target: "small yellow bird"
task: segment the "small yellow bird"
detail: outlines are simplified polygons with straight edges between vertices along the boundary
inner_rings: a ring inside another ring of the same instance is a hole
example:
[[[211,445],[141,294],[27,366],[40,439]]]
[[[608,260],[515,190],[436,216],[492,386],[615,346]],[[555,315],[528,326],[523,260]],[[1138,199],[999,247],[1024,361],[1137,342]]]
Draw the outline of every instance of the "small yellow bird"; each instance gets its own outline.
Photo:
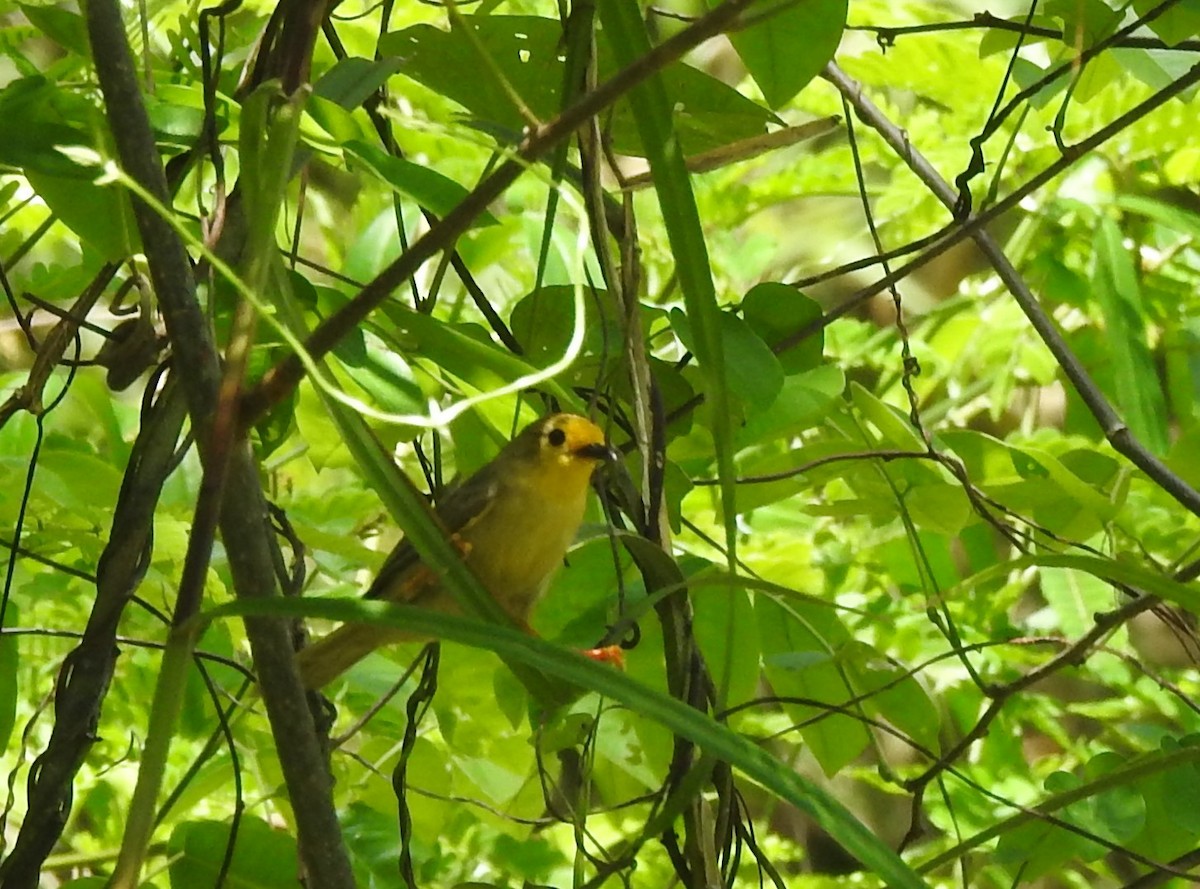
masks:
[[[525,427],[494,459],[449,492],[437,506],[436,513],[482,584],[521,625],[528,628],[528,617],[560,565],[582,522],[590,479],[599,462],[617,459],[598,426],[581,416],[561,413],[547,416]],[[387,643],[418,638],[399,630],[368,624],[346,624],[297,654],[304,687],[319,690],[378,647]],[[421,605],[436,611],[457,613],[460,609],[434,573],[423,565],[412,544],[402,540],[388,557],[366,598]],[[607,648],[587,653],[597,659],[620,662],[619,649]]]

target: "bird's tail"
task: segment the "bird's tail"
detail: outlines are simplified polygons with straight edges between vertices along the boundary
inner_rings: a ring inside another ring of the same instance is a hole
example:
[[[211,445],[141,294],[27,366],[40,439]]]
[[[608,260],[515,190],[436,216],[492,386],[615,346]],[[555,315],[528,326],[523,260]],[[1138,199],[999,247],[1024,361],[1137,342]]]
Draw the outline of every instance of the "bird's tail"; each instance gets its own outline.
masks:
[[[348,623],[300,651],[296,657],[304,687],[310,690],[320,690],[376,649],[388,643],[400,641],[411,637],[401,631],[369,624]]]

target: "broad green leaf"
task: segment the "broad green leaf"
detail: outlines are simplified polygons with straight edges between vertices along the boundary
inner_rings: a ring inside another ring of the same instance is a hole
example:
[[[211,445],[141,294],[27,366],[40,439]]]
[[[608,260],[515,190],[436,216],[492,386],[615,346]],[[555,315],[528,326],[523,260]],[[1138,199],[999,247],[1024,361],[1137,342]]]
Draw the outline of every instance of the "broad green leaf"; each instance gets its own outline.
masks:
[[[755,285],[744,297],[741,306],[743,317],[750,326],[774,352],[779,343],[798,330],[820,319],[822,312],[820,305],[791,286],[781,283],[767,282]],[[793,348],[777,354],[784,372],[790,375],[814,369],[821,363],[824,345],[824,329],[818,329],[814,334]]]
[[[410,310],[390,301],[381,308],[391,324],[377,329],[400,355],[417,357],[466,382],[479,391],[487,391],[534,373],[538,369],[491,342],[487,335],[478,325],[454,324]],[[541,387],[557,398],[564,407],[577,404],[576,399],[554,380],[542,382]]]
[[[364,132],[359,120],[351,113],[336,103],[314,95],[309,97],[305,110],[306,117],[301,129],[301,135],[307,147],[333,155],[337,154],[339,148],[349,153],[349,143],[363,138]],[[391,187],[391,184],[386,178],[376,173],[376,177]],[[319,132],[313,129],[313,123],[320,128]]]
[[[1184,53],[1165,53],[1159,50],[1128,48],[1114,48],[1111,52],[1112,59],[1123,68],[1143,83],[1155,90],[1165,89],[1187,73],[1189,61]],[[1179,96],[1179,101],[1188,102],[1195,96],[1196,88],[1192,87],[1183,91]]]
[[[904,668],[891,662],[879,652],[864,643],[851,643],[852,656],[844,658],[842,662],[852,666],[856,685],[866,697],[864,708],[868,714],[892,724],[928,750],[938,751],[941,719],[938,709],[920,682]]]
[[[350,156],[379,179],[413,200],[420,206],[439,216],[445,216],[468,195],[466,188],[434,170],[389,154],[369,144],[356,140],[345,144],[344,149]],[[485,210],[477,216],[474,225],[493,225],[498,222],[493,215]]]
[[[927,529],[950,535],[956,535],[969,523],[975,520],[975,515],[967,495],[958,483],[944,483],[932,482],[911,487],[903,492],[904,504],[918,528]]]
[[[1129,586],[1143,593],[1158,596],[1196,614],[1200,614],[1200,589],[1195,582],[1180,583],[1160,573],[1131,563],[1092,556],[1062,555],[1026,556],[990,567],[964,580],[962,585],[971,587],[1031,566],[1043,568],[1063,568],[1084,572],[1100,579]]]
[[[1019,42],[1024,46],[1050,42],[1054,38],[1042,36],[1036,33],[1024,34],[1014,28],[1013,30],[997,28],[986,30],[979,38],[979,55],[981,59],[999,53],[1010,53]],[[1019,25],[1023,28],[1027,25],[1033,28],[1057,31],[1062,27],[1058,20],[1047,15],[1035,15],[1031,18],[1025,15],[1017,17],[1007,17],[1008,21]]]
[[[94,172],[83,176],[58,176],[27,169],[26,178],[39,196],[62,222],[83,239],[108,261],[117,261],[137,252],[136,247],[140,242],[127,196],[114,186],[102,186],[95,183]]]
[[[841,369],[831,364],[817,367],[809,371],[785,377],[778,395],[769,410],[752,415],[738,431],[737,439],[739,446],[746,447],[770,441],[786,440],[819,425],[840,403],[845,386],[845,378]]]
[[[726,382],[731,393],[742,399],[756,413],[772,406],[780,392],[784,382],[783,370],[778,360],[759,336],[745,321],[728,312],[720,312],[718,316],[718,332],[721,338],[726,372]],[[673,309],[670,314],[672,326],[682,342],[689,350],[696,351],[696,341],[688,314],[682,310]]]
[[[1093,45],[1111,34],[1121,22],[1121,14],[1101,0],[1047,0],[1041,11],[1045,15],[1056,17],[1062,22],[1064,34],[1069,34],[1072,41],[1081,41],[1084,47]]]
[[[42,33],[65,49],[87,59],[91,58],[91,48],[82,16],[58,6],[18,3],[21,13]]]
[[[1200,836],[1200,812],[1196,807],[1188,805],[1188,800],[1196,798],[1195,794],[1200,792],[1200,767],[1195,761],[1161,773],[1163,781],[1169,786],[1169,791],[1163,797],[1167,812],[1171,820],[1188,831],[1194,836]],[[1197,739],[1194,734],[1184,739],[1164,738],[1162,746],[1164,754],[1197,747]]]
[[[1030,90],[1035,83],[1041,82],[1055,66],[1048,64],[1043,67],[1029,59],[1018,57],[1013,63],[1013,80],[1024,90]],[[1070,82],[1070,73],[1065,71],[1040,87],[1030,97],[1030,105],[1036,109],[1045,108],[1066,89]]]
[[[771,108],[778,109],[790,100],[819,73],[838,48],[846,21],[848,0],[811,0],[802,4],[781,4],[774,7],[766,6],[762,12],[762,21],[734,31],[730,35],[731,42]],[[749,15],[752,20],[757,10],[752,8]],[[709,0],[710,8],[716,4]]]
[[[507,132],[506,141],[516,141],[527,123],[495,77],[483,74],[484,65],[475,46],[462,33],[457,23],[448,31],[428,25],[418,25],[385,35],[378,46],[382,55],[403,59],[403,74],[465,106],[485,129]],[[562,25],[554,19],[532,16],[476,15],[467,20],[478,41],[525,104],[541,121],[549,120],[560,111],[562,79]],[[694,154],[765,132],[766,123],[778,121],[774,115],[715,78],[681,62],[668,65],[660,74],[674,100],[673,118],[685,151]],[[619,103],[608,127],[617,153],[645,156],[628,104]],[[599,79],[611,78],[621,64],[602,41],[598,46]]]
[[[787,606],[761,595],[753,602],[763,654],[764,670],[776,694],[801,699],[786,705],[785,710],[801,728],[799,733],[827,775],[833,776],[857,757],[870,741],[867,731],[861,722],[849,716],[829,711],[822,704],[839,706],[857,695],[839,664],[841,649],[850,642],[847,631],[830,611],[801,602],[789,602]]]
[[[247,889],[294,889],[296,882],[296,842],[287,831],[273,828],[257,816],[244,815],[238,825],[233,855],[226,878],[226,885]],[[211,889],[221,869],[230,833],[230,824],[218,821],[185,821],[175,827],[168,842],[170,857],[169,871],[172,889]]]
[[[1056,568],[1043,568],[1041,572],[1041,593],[1058,619],[1058,627],[1067,637],[1077,637],[1094,625],[1096,615],[1116,606],[1112,584],[1088,574]]]
[[[760,676],[758,634],[756,630],[754,609],[747,591],[739,586],[720,585],[699,590],[692,596],[695,636],[718,689],[719,707],[728,706],[752,699]]]
[[[1200,34],[1200,3],[1195,0],[1183,0],[1148,22],[1147,26],[1169,46],[1174,46],[1185,40],[1193,38]],[[1160,5],[1152,0],[1133,0],[1132,5],[1138,16],[1143,17]]]
[[[1105,520],[1115,517],[1117,507],[1107,497],[1073,473],[1063,462],[1044,450],[1027,446],[1013,449],[1014,463],[1026,478],[1040,482],[1048,481],[1057,486],[1078,504]]]
[[[1136,786],[1148,804],[1144,809],[1147,827],[1157,816],[1159,829],[1185,825],[1187,830],[1196,831],[1195,807],[1188,804],[1200,778],[1197,762],[1200,758],[1194,737],[1189,737],[1187,745],[1167,736],[1163,741],[1161,750],[1148,753],[1126,763],[1116,763],[1112,754],[1102,754],[1094,760],[1101,777],[1084,782],[1067,773],[1058,773],[1047,780],[1046,787],[1054,793],[1036,806],[996,822],[948,850],[936,855],[919,866],[920,872],[929,872],[998,837],[1004,850],[997,857],[1004,857],[1010,867],[1015,868],[1032,853],[1039,856],[1038,867],[1055,854],[1054,849],[1038,850],[1059,828],[1043,820],[1039,813],[1058,814],[1076,802],[1089,800],[1115,787],[1119,793],[1125,788]],[[1180,794],[1168,793],[1188,809],[1178,822],[1163,804],[1164,796],[1153,791],[1165,785],[1178,789]],[[1185,849],[1194,846],[1194,837],[1189,833],[1175,832],[1174,840],[1183,839]],[[1118,845],[1148,849],[1147,844],[1126,840]],[[1063,841],[1080,835],[1063,831]],[[1161,853],[1157,858],[1170,859],[1174,855]],[[1128,806],[1118,806],[1118,810],[1130,811]],[[1128,831],[1128,821],[1121,832]],[[1168,844],[1165,849],[1179,848]]]
[[[566,353],[578,322],[575,316],[576,293],[574,286],[550,285],[526,295],[512,308],[509,325],[513,335],[523,348],[523,359],[536,366],[547,366]],[[607,291],[587,292],[584,299],[583,340],[580,357],[568,371],[567,376],[573,384],[590,387],[621,359],[622,333],[610,309],[612,304]],[[628,374],[620,373],[622,381]]]
[[[915,543],[919,545],[919,552],[907,535],[897,535],[868,550],[870,556],[882,569],[890,584],[904,594],[918,594],[922,596],[933,596],[954,586],[961,578],[951,547],[951,536],[919,527]]]
[[[1064,830],[1049,822],[1034,821],[1002,834],[995,850],[995,861],[1014,875],[1020,874],[1022,880],[1035,880],[1046,874],[1059,871],[1068,861],[1078,858],[1092,861],[1104,848],[1075,832]],[[1061,793],[1077,788],[1079,782],[1071,776],[1058,775],[1056,781],[1047,781],[1047,790]]]
[[[161,143],[184,146],[193,145],[202,131],[204,115],[202,105],[175,102],[171,99],[184,91],[178,88],[174,89],[168,84],[152,96],[146,96],[147,113],[157,140]],[[214,113],[216,130],[219,135],[227,123],[224,104],[218,101]]]
[[[336,104],[344,109],[353,109],[361,105],[403,67],[400,59],[392,58],[371,59],[349,56],[339,60],[330,68],[324,72],[313,86],[313,94]]]
[[[1049,823],[1028,824],[1002,836],[997,851],[997,858],[1012,870],[1021,869],[1024,876],[1033,879],[1062,865],[1074,857],[1090,862],[1107,853],[1107,847],[1088,838],[1094,836],[1119,846],[1125,844],[1139,832],[1145,823],[1146,804],[1138,789],[1125,783],[1104,784],[1105,775],[1125,767],[1125,759],[1113,753],[1101,753],[1089,761],[1086,768],[1088,781],[1104,786],[1099,793],[1084,795],[1087,783],[1069,772],[1057,772],[1046,778],[1046,790],[1053,794],[1079,796],[1056,813],[1058,818],[1079,828],[1082,833],[1068,831]]]
[[[1168,441],[1165,403],[1154,360],[1147,341],[1146,310],[1133,261],[1123,243],[1122,233],[1113,220],[1101,214],[1093,244],[1096,258],[1093,280],[1097,300],[1105,322],[1106,336],[1115,370],[1116,400],[1131,431],[1155,453],[1161,455],[1166,452]]]
[[[1175,441],[1166,461],[1170,469],[1179,475],[1185,482],[1194,487],[1200,486],[1200,424],[1194,424]]]
[[[358,798],[338,813],[358,887],[381,887],[395,883],[398,859],[402,849],[399,828],[394,809],[394,794],[389,782],[380,781],[379,785],[386,785],[386,807],[382,804],[377,808]],[[437,835],[444,826],[440,823],[430,825],[422,816],[429,807],[428,802],[419,794],[409,794],[407,800],[416,831],[424,835]],[[418,755],[415,751],[410,760],[410,775],[416,772]],[[418,751],[429,743],[419,738],[415,743]],[[429,775],[428,771],[421,769],[423,784]],[[439,788],[434,792],[445,793],[448,788]]]
[[[64,507],[86,513],[91,510],[114,503],[122,482],[122,473],[106,461],[87,453],[54,447],[44,449],[39,460],[39,483],[41,490],[51,495],[58,504]]]
[[[359,387],[369,394],[374,404],[389,412],[401,414],[419,414],[427,408],[427,399],[409,363],[399,354],[381,345],[373,336],[370,342],[365,344],[361,354],[349,355],[339,350],[336,355],[348,373],[350,385]]]
[[[909,420],[894,407],[886,403],[857,383],[851,383],[850,390],[852,403],[865,418],[876,428],[882,439],[881,444],[885,447],[919,451],[925,449],[923,442]]]
[[[455,757],[455,765],[469,780],[472,786],[480,791],[494,804],[507,804],[521,790],[527,779],[524,771],[517,773],[506,767],[509,761],[498,758],[497,762],[490,756],[463,756]]]

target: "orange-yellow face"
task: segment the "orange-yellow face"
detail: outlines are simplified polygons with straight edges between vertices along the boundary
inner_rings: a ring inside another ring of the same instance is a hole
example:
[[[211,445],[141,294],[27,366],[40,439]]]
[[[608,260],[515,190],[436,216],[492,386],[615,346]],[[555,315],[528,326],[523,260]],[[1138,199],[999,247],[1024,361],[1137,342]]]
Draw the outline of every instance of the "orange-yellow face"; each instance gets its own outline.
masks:
[[[548,416],[536,424],[541,457],[552,461],[558,466],[585,468],[589,471],[599,462],[616,459],[616,455],[607,443],[603,432],[596,424],[581,416],[563,413]]]

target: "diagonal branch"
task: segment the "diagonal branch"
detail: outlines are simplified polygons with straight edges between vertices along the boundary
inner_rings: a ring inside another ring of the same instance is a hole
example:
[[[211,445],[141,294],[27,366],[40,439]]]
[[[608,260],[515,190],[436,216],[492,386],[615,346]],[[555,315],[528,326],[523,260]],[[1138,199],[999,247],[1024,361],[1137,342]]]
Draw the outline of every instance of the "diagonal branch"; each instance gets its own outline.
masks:
[[[980,215],[967,220],[964,226],[1004,283],[1099,425],[1110,444],[1190,512],[1200,516],[1200,494],[1154,455],[1134,436],[1072,350],[997,242],[979,223]],[[904,132],[889,120],[863,93],[862,86],[831,62],[822,75],[838,89],[865,123],[875,129],[939,200],[952,210],[957,198],[952,188],[908,140]],[[1200,80],[1200,65],[1158,95],[1176,94],[1189,84]],[[1094,136],[1081,143],[1067,160],[1074,160],[1091,147]],[[898,274],[911,272],[912,262],[887,277],[892,280]],[[1048,177],[1040,175],[1034,179],[1044,182]],[[991,219],[996,208],[986,214]]]
[[[732,28],[742,12],[757,0],[728,0],[720,5],[587,94],[552,121],[540,127],[530,128],[511,159],[505,162],[408,249],[361,290],[358,295],[318,327],[304,346],[311,359],[320,359],[353,330],[399,286],[415,274],[422,265],[440,251],[450,248],[482,211],[512,185],[528,165],[640,83],[705,40]],[[266,373],[258,387],[247,393],[243,402],[242,423],[249,426],[289,393],[303,377],[306,368],[299,355],[292,355]]]

